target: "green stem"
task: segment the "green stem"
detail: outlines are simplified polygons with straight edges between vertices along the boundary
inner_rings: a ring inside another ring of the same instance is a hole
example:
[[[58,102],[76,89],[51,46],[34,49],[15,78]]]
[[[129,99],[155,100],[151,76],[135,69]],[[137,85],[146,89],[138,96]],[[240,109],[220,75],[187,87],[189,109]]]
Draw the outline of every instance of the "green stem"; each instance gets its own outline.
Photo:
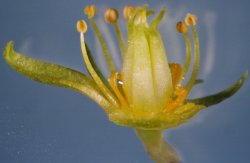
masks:
[[[136,133],[139,138],[142,142],[145,148],[145,149],[150,156],[155,162],[156,163],[180,163],[180,159],[177,153],[164,139],[163,132],[164,134],[163,130],[146,130],[136,129]]]

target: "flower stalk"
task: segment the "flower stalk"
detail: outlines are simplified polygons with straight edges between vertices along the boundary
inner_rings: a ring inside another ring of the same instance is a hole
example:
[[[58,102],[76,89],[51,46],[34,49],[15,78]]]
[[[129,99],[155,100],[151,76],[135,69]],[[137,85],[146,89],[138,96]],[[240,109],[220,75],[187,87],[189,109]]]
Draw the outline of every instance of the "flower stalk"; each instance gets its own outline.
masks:
[[[151,158],[153,160],[157,163],[180,163],[180,159],[176,151],[172,148],[170,144],[167,143],[164,139],[164,131],[162,130],[145,130],[137,129],[135,130],[138,137],[142,142],[144,146],[145,149]]]

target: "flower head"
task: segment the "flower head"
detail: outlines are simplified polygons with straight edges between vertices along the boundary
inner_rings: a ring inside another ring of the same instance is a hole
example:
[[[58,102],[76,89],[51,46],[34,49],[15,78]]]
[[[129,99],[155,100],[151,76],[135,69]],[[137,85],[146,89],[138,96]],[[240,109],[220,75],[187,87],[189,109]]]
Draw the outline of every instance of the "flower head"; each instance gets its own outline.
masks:
[[[127,41],[123,37],[118,23],[119,15],[117,10],[113,8],[108,8],[105,12],[104,17],[106,21],[114,26],[119,44],[123,63],[121,72],[118,72],[110,56],[109,51],[98,27],[94,20],[97,9],[93,4],[85,8],[84,12],[88,17],[90,23],[101,45],[105,59],[108,65],[110,72],[110,77],[105,79],[95,62],[90,51],[87,46],[84,35],[88,28],[87,23],[83,20],[77,21],[77,30],[80,34],[80,41],[83,57],[90,76],[85,75],[79,72],[61,66],[34,60],[16,53],[13,49],[13,42],[7,44],[4,54],[5,59],[7,63],[18,71],[26,75],[34,80],[53,85],[62,86],[76,90],[87,95],[100,105],[108,115],[111,121],[117,124],[142,129],[164,129],[180,125],[192,117],[202,109],[218,103],[234,94],[243,84],[248,74],[247,72],[234,84],[225,90],[216,94],[196,99],[187,99],[188,96],[194,85],[200,81],[197,79],[199,67],[199,41],[196,29],[197,21],[197,17],[192,14],[188,14],[184,20],[177,23],[176,27],[178,32],[184,37],[186,45],[186,60],[183,65],[176,63],[169,63],[164,45],[158,27],[165,13],[164,7],[155,18],[149,23],[147,17],[155,12],[148,9],[147,5],[137,7],[129,6],[125,6],[123,12],[123,16],[127,24]],[[191,77],[186,77],[189,71],[191,72]],[[190,37],[193,37],[193,48],[191,41]],[[190,64],[193,58],[193,65]]]

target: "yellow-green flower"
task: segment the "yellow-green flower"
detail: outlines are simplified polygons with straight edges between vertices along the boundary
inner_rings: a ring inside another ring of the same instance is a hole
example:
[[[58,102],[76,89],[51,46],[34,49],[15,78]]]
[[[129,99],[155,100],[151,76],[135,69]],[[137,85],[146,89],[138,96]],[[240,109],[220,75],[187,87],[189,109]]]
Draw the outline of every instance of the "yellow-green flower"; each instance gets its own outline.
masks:
[[[94,20],[94,17],[97,11],[95,5],[90,5],[85,8],[84,12],[88,17],[90,23],[99,40],[107,63],[110,71],[110,75],[109,79],[105,79],[95,62],[90,51],[87,46],[84,35],[87,30],[87,23],[83,20],[77,21],[77,29],[80,34],[80,42],[83,56],[89,75],[86,75],[71,69],[61,66],[32,59],[19,54],[13,50],[13,42],[9,42],[6,47],[4,53],[4,57],[7,63],[19,72],[34,80],[51,85],[69,88],[80,92],[88,96],[101,106],[108,116],[111,121],[119,125],[128,126],[138,129],[151,130],[160,130],[176,126],[185,122],[202,109],[220,102],[234,94],[243,84],[248,74],[247,72],[235,83],[225,90],[216,94],[196,99],[187,99],[192,87],[200,81],[197,78],[199,67],[199,41],[196,29],[197,21],[197,16],[188,13],[185,20],[176,24],[177,30],[184,37],[186,44],[186,60],[183,65],[175,63],[169,63],[161,36],[158,30],[158,27],[165,13],[165,7],[150,23],[146,18],[155,12],[147,9],[147,5],[139,7],[126,6],[123,12],[123,16],[127,23],[127,41],[123,37],[118,22],[119,15],[117,10],[110,8],[106,10],[104,16],[107,23],[113,24],[116,32],[120,48],[120,52],[123,60],[122,70],[119,73],[114,65],[105,42]],[[187,77],[188,71],[191,71],[191,76]],[[193,48],[192,44],[190,37],[193,37]]]

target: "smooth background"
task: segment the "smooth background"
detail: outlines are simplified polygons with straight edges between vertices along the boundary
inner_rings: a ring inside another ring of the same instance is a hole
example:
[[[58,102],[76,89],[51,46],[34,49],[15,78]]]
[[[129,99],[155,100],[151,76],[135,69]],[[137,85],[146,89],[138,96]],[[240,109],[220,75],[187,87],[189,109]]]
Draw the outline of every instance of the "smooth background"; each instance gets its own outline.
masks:
[[[75,24],[78,19],[86,18],[83,14],[83,6],[93,3],[98,5],[99,11],[96,20],[103,31],[113,53],[119,53],[116,44],[111,44],[112,39],[116,42],[114,35],[109,35],[107,29],[113,32],[112,26],[106,26],[102,19],[102,14],[105,8],[109,6],[115,7],[121,11],[125,4],[140,5],[148,2],[151,8],[159,11],[161,6],[166,6],[168,14],[160,27],[170,61],[183,62],[184,54],[184,43],[182,38],[175,30],[175,23],[183,18],[188,11],[194,13],[199,17],[198,28],[201,44],[201,63],[199,77],[204,79],[205,83],[198,86],[192,91],[192,96],[201,96],[217,92],[227,87],[239,78],[245,70],[250,69],[250,31],[250,19],[249,0],[232,1],[228,0],[212,0],[208,1],[194,0],[139,1],[133,0],[123,1],[109,0],[104,1],[64,0],[45,0],[41,1],[35,0],[0,0],[0,46],[1,52],[8,40],[14,40],[16,50],[30,57],[63,65],[86,72],[81,56],[79,42],[79,36],[75,29]],[[148,163],[152,162],[145,153],[140,142],[135,135],[133,129],[118,126],[110,122],[99,106],[85,96],[67,89],[53,87],[34,82],[12,70],[4,61],[1,55],[0,60],[0,163],[7,163],[134,163]],[[204,110],[186,124],[166,132],[166,138],[178,151],[184,163],[233,163],[237,162],[242,163],[250,161],[250,131],[249,127],[250,121],[250,80],[248,79],[242,89],[230,99],[218,105]],[[85,36],[95,54],[101,54],[97,44],[96,39],[91,30]],[[121,64],[116,57],[116,65]],[[103,64],[99,61],[99,65],[103,68]],[[98,61],[103,60],[99,56]]]

